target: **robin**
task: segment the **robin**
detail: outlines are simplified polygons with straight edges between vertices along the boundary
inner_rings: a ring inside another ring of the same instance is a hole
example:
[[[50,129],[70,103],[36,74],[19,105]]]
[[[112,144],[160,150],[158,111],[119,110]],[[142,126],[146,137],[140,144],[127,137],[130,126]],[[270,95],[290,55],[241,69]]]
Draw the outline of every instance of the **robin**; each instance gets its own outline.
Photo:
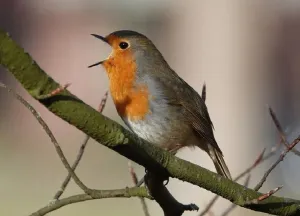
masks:
[[[128,127],[138,136],[175,154],[180,149],[184,147],[198,147],[208,153],[214,164],[217,172],[221,175],[231,179],[229,170],[223,158],[223,154],[214,137],[213,130],[213,126],[206,106],[204,101],[196,91],[189,85],[171,68],[155,45],[146,36],[134,31],[123,30],[116,31],[104,37],[92,33],[92,35],[108,44],[112,47],[112,52],[107,59],[89,66],[90,68],[101,64],[105,69],[109,78],[110,92],[118,113]]]

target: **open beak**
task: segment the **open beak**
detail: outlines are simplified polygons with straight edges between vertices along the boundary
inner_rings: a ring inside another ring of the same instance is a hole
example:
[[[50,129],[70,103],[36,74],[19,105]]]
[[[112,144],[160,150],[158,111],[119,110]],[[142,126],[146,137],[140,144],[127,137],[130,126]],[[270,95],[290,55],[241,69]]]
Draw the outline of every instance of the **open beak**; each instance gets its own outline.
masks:
[[[89,68],[100,65],[106,60],[104,60],[93,64],[87,67]]]
[[[95,37],[96,37],[96,38],[101,40],[106,43],[109,44],[108,40],[104,37],[96,34],[90,34]],[[87,67],[89,68],[100,65],[106,60],[104,60],[93,64]]]

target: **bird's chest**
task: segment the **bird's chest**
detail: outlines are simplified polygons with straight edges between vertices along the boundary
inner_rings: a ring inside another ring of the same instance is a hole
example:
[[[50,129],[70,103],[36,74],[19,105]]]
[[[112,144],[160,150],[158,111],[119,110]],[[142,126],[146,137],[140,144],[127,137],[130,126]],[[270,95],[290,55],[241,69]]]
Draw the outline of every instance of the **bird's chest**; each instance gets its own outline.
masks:
[[[117,110],[119,114],[122,118],[128,118],[132,120],[137,120],[144,119],[149,112],[149,90],[145,84],[137,82],[136,77],[136,66],[134,62],[120,63],[116,63],[114,59],[114,61],[108,61],[105,65],[108,72],[110,83],[110,91]]]
[[[123,118],[129,119],[133,121],[143,120],[147,117],[145,116],[150,113],[149,96],[149,92],[146,86],[140,85],[130,87],[130,88],[125,86],[122,90],[117,89],[121,86],[116,87],[115,85],[110,86],[112,97],[116,107],[118,114]]]
[[[171,145],[175,145],[178,143],[186,142],[184,140],[186,136],[190,133],[190,128],[183,119],[179,109],[175,107],[170,106],[165,100],[155,99],[150,99],[148,102],[149,112],[141,119],[134,119],[124,116],[123,120],[132,131],[140,137],[150,142],[151,143],[156,144],[162,147],[167,148]]]
[[[111,73],[110,77],[110,91],[118,113],[129,128],[140,137],[152,143],[160,145],[168,145],[172,143],[181,142],[188,132],[189,128],[185,123],[180,108],[172,106],[168,103],[168,97],[165,90],[154,80],[150,78],[144,77],[140,80],[137,80],[128,73]]]

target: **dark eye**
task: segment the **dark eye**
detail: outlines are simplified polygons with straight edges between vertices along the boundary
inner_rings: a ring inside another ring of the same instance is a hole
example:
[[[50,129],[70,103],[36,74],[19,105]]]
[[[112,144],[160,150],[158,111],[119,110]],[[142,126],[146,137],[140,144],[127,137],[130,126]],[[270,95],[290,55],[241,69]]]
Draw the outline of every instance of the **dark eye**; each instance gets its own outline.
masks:
[[[119,45],[119,46],[121,49],[125,49],[128,48],[129,44],[126,42],[121,42]]]

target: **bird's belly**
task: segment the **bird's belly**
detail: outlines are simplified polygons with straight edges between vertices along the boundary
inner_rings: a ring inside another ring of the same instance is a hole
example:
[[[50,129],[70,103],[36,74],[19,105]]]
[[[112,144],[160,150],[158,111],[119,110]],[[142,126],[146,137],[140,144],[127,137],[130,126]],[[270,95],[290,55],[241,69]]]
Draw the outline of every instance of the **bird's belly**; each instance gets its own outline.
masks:
[[[144,119],[136,120],[124,119],[125,122],[135,134],[153,144],[159,145],[161,147],[169,149],[172,145],[173,146],[180,144],[184,144],[184,143],[191,133],[191,129],[187,122],[183,119],[181,114],[179,110],[170,109],[162,104],[158,107],[152,107],[151,112],[146,115]]]

